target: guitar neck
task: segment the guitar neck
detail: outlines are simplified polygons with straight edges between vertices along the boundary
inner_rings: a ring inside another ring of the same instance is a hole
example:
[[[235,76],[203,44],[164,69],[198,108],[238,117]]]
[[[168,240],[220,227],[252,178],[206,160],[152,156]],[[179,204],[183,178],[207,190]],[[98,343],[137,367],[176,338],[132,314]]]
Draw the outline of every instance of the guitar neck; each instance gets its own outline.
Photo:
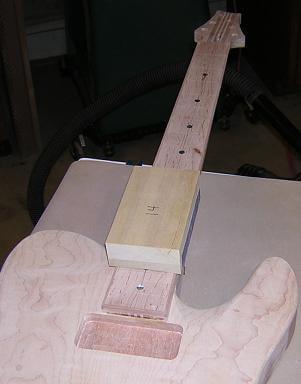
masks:
[[[167,127],[153,165],[162,168],[173,168],[195,170],[200,171],[202,167],[217,101],[230,48],[244,47],[244,36],[240,30],[240,15],[218,11],[212,19],[195,31],[195,40],[197,44]],[[159,319],[168,319],[171,300],[175,289],[175,274],[168,272],[145,270],[139,271],[129,268],[117,267],[102,305],[103,309],[111,313],[145,317]],[[144,286],[146,281],[151,288],[144,291],[142,300],[138,286]],[[155,310],[148,308],[147,302],[151,302]],[[164,295],[162,295],[162,286],[164,287]],[[157,285],[159,280],[163,285]]]
[[[213,118],[221,86],[230,46],[230,44],[209,42],[200,42],[197,45],[183,83],[156,157],[153,166],[186,169],[201,170],[205,155]]]
[[[197,45],[169,121],[154,162],[154,166],[184,169],[201,170],[203,164],[212,123],[230,48],[244,46],[244,37],[239,28],[240,15],[222,12],[218,12],[215,16],[204,25],[195,31],[195,38]]]

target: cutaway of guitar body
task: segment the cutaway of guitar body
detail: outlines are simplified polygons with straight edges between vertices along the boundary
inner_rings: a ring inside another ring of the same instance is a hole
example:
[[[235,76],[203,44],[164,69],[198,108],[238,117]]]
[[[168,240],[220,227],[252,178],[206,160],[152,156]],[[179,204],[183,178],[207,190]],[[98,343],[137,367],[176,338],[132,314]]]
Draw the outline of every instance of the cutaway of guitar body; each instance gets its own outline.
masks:
[[[9,256],[0,275],[0,384],[80,384],[120,384],[184,383],[225,384],[266,383],[275,365],[288,345],[294,330],[297,307],[297,285],[295,275],[290,266],[281,258],[267,258],[256,270],[244,288],[230,301],[218,307],[200,310],[187,306],[174,294],[168,321],[184,329],[178,355],[172,360],[161,359],[79,348],[75,342],[82,320],[92,312],[106,316],[100,309],[114,270],[108,266],[104,247],[82,235],[61,231],[42,231],[24,239]],[[161,321],[148,320],[154,324],[165,324]],[[137,339],[137,344],[144,341]],[[134,320],[138,325],[140,319]]]

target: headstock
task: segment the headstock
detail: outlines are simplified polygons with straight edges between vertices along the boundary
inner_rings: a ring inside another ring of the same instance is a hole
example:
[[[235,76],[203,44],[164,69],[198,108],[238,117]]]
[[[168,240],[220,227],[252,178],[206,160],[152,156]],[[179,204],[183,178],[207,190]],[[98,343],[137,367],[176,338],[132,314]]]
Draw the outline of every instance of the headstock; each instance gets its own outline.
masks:
[[[232,13],[220,11],[217,11],[215,15],[207,22],[197,29],[195,31],[195,42],[209,42],[230,43],[230,48],[241,48],[245,46],[245,37],[240,28],[241,14],[237,13]]]

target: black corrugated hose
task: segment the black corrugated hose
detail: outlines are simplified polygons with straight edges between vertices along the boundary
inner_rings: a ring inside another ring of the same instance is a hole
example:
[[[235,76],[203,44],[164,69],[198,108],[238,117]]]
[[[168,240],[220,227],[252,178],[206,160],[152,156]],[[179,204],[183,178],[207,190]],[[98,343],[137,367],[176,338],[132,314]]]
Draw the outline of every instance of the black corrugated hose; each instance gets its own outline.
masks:
[[[76,115],[69,124],[58,130],[41,154],[34,166],[29,181],[27,193],[27,205],[32,222],[36,224],[44,210],[44,189],[49,173],[59,157],[77,137],[81,133],[98,120],[137,97],[159,88],[182,81],[186,73],[188,66],[188,62],[180,62],[182,63],[169,64],[147,71],[133,78],[99,98],[99,99]],[[249,79],[243,74],[234,70],[231,66],[227,66],[224,78],[224,83],[232,89],[237,95],[254,104],[263,93],[261,87],[255,82]],[[295,142],[299,143],[301,149],[301,134],[296,130],[294,132]]]
[[[277,175],[263,167],[252,164],[245,163],[237,171],[237,175],[244,176],[262,178],[277,179],[286,180],[297,181],[301,181],[301,172],[297,173],[294,177],[288,178],[290,177],[281,177]]]

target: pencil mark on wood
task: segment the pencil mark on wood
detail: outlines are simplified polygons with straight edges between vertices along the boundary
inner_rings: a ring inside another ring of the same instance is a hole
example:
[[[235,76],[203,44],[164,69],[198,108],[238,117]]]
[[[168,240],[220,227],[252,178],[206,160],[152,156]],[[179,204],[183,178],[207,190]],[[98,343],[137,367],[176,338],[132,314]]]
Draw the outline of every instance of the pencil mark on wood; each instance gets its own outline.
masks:
[[[153,215],[157,216],[160,214],[155,210],[159,210],[160,207],[156,206],[148,205],[147,207],[147,211],[150,211],[145,213],[148,215]]]

